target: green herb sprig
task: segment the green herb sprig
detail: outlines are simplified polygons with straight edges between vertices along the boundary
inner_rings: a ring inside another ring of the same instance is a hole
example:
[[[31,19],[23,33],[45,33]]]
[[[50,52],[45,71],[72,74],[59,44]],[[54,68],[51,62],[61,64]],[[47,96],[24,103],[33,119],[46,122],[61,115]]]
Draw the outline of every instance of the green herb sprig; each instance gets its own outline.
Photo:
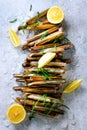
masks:
[[[29,118],[30,120],[33,116],[34,118],[35,110],[35,109],[38,104],[41,100],[42,98],[44,100],[44,104],[45,104],[47,95],[45,94],[41,96],[36,102],[33,107],[30,115]]]
[[[27,29],[23,26],[25,26],[25,22],[23,22],[22,25],[22,29],[20,29],[24,32],[22,33],[25,33],[25,29]]]
[[[30,26],[37,27],[39,24],[39,22],[37,22],[33,24]]]
[[[30,8],[29,10],[32,11],[32,5],[31,3]]]
[[[54,103],[50,108],[48,112],[44,114],[48,115],[52,112],[56,104]]]
[[[42,53],[44,56],[44,47],[42,47]]]
[[[48,32],[49,31],[45,31],[42,35],[40,39],[41,40],[45,38],[47,36]]]
[[[14,19],[8,22],[13,23],[17,21],[17,18]]]
[[[40,14],[41,13],[37,12],[37,17],[36,22],[40,22]]]
[[[27,95],[25,95],[24,98],[24,107],[26,107],[26,105]]]
[[[43,68],[38,68],[39,74],[43,76],[45,80],[51,80],[50,76],[54,76],[55,75],[51,74]]]
[[[54,43],[64,41],[66,43],[71,41],[65,36],[61,36],[57,38],[52,42]]]
[[[49,76],[54,76],[54,74],[49,74],[51,73],[47,72],[48,71],[43,68],[38,68],[38,71],[36,72],[30,72],[35,75],[39,75],[43,76],[44,80],[51,80],[51,77]]]
[[[50,108],[49,111],[45,112],[46,115],[48,115],[56,108],[60,108],[62,106],[68,109],[69,109],[69,107],[62,103],[61,100],[61,99],[56,100],[59,101],[57,103],[53,103]],[[51,102],[52,104],[52,101]]]

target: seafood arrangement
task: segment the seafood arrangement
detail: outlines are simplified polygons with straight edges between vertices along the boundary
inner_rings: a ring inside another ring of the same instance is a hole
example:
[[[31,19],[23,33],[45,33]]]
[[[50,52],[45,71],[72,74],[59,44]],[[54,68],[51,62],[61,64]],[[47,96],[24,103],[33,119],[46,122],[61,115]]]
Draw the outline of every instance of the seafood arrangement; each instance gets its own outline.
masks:
[[[65,105],[64,100],[62,98],[63,93],[68,93],[71,86],[72,91],[79,86],[82,81],[83,80],[78,80],[74,81],[74,85],[72,82],[71,84],[67,89],[66,85],[65,87],[66,79],[64,76],[65,73],[67,73],[67,65],[71,63],[71,59],[66,59],[63,57],[63,53],[69,49],[72,49],[73,45],[69,39],[65,36],[65,33],[63,27],[62,21],[64,17],[63,13],[61,13],[62,17],[60,19],[51,20],[50,11],[49,9],[46,10],[40,13],[38,12],[36,16],[26,21],[24,25],[18,27],[18,31],[23,30],[23,31],[27,30],[31,31],[35,31],[36,33],[33,37],[29,38],[26,39],[26,43],[22,46],[22,50],[26,50],[28,51],[28,55],[22,65],[24,67],[24,71],[20,74],[14,74],[14,78],[15,77],[17,82],[20,82],[20,86],[15,86],[12,88],[16,91],[20,91],[24,94],[23,95],[22,97],[16,97],[15,101],[19,104],[23,106],[26,111],[26,112],[30,112],[29,118],[32,118],[34,115],[36,113],[40,115],[44,115],[50,117],[56,117],[56,116],[64,114],[65,110],[69,108]],[[55,22],[55,23],[52,22],[56,21]]]

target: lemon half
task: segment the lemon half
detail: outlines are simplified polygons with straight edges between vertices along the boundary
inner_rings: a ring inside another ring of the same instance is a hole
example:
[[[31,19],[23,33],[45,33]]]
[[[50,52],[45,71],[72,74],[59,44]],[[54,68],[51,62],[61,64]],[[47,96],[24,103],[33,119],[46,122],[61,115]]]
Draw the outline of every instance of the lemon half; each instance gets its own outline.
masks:
[[[24,120],[26,116],[26,112],[23,106],[18,104],[14,104],[12,105],[8,108],[7,113],[6,112],[7,117],[11,123],[16,124],[18,124]]]
[[[54,6],[50,8],[47,13],[47,18],[50,23],[57,24],[62,22],[64,18],[64,13],[61,7],[55,6]]]

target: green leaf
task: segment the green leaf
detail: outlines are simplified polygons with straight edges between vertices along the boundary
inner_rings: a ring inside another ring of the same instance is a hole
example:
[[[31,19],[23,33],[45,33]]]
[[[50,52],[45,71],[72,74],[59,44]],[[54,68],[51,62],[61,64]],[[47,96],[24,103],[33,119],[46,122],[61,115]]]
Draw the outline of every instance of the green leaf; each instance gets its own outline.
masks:
[[[59,42],[59,39],[57,38],[52,42],[55,43]]]
[[[25,29],[27,29],[23,26],[25,26],[25,22],[23,22],[22,25],[22,29],[20,29],[24,32],[22,33],[25,33]]]
[[[47,95],[45,94],[41,96],[36,102],[33,107],[30,115],[29,118],[30,119],[34,116],[35,112],[35,109],[38,104],[41,100],[42,99],[44,99],[44,104],[46,101],[46,99]]]
[[[56,104],[54,103],[50,108],[48,112],[47,111],[46,115],[49,115],[53,110]]]
[[[26,105],[27,95],[25,95],[24,98],[24,108]]]
[[[40,22],[40,14],[41,13],[37,12],[37,17],[36,22]]]
[[[30,8],[29,10],[32,11],[32,5],[31,3]]]
[[[64,41],[66,43],[71,41],[67,38],[67,37],[63,35],[64,36],[61,36],[57,38],[52,42],[54,43]]]
[[[14,19],[8,22],[13,23],[17,21],[17,18]]]
[[[48,72],[43,68],[39,68],[38,70],[40,75],[42,75],[43,76],[45,80],[50,80],[51,79],[50,76],[54,76],[54,74],[51,74]]]
[[[45,110],[50,104],[50,102],[46,102],[48,103],[45,103],[44,108]]]
[[[49,31],[45,31],[42,35],[40,39],[41,40],[45,38],[47,36],[48,32]]]
[[[39,24],[39,22],[37,22],[33,24],[30,26],[37,27]]]
[[[42,47],[42,53],[44,56],[44,47]]]
[[[43,76],[44,80],[51,80],[51,77],[49,76],[54,76],[54,74],[51,74],[48,72],[43,68],[38,68],[38,71],[36,72],[31,72],[31,74],[38,75],[39,75]]]

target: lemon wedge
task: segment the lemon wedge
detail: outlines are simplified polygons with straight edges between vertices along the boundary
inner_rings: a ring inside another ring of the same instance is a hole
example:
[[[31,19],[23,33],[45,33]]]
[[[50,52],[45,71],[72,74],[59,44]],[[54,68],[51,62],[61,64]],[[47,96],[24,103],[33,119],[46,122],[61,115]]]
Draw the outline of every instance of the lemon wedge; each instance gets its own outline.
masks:
[[[55,6],[54,6],[50,8],[47,13],[47,18],[50,23],[57,24],[62,22],[64,18],[64,13],[61,7]]]
[[[26,112],[23,106],[18,104],[14,104],[12,105],[8,108],[7,113],[6,112],[7,117],[11,123],[16,124],[18,124],[24,120],[26,116]]]
[[[9,29],[9,36],[12,43],[15,47],[21,46],[20,45],[20,40],[18,36],[14,30],[13,29]]]
[[[83,80],[81,79],[77,79],[79,80],[76,80],[71,83],[67,86],[63,92],[64,93],[69,93],[73,91],[78,88],[81,84]]]
[[[38,64],[38,68],[41,68],[48,64],[56,55],[56,53],[52,53],[50,52],[45,54],[39,59]]]

